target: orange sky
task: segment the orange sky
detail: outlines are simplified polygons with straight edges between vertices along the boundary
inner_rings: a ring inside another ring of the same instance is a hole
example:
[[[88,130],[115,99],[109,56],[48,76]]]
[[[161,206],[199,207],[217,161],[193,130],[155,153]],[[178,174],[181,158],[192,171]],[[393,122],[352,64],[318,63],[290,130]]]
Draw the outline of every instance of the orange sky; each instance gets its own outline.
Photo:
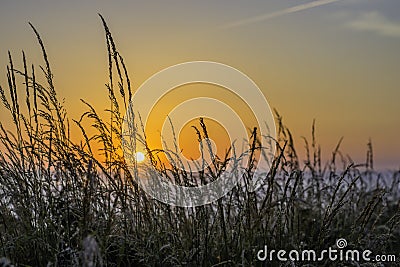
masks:
[[[271,107],[278,110],[293,133],[300,156],[305,156],[301,136],[310,137],[311,121],[316,118],[318,141],[327,160],[340,137],[344,136],[342,151],[358,162],[365,161],[366,147],[369,137],[373,141],[376,167],[383,168],[400,168],[400,123],[399,86],[400,52],[400,21],[398,17],[399,4],[397,0],[368,1],[354,0],[345,0],[279,16],[268,16],[311,1],[284,0],[258,1],[220,0],[192,1],[175,0],[167,1],[107,1],[103,0],[71,1],[18,1],[6,0],[1,2],[0,15],[0,63],[0,84],[6,88],[6,77],[7,49],[12,52],[17,62],[22,49],[26,52],[30,63],[42,64],[40,50],[27,22],[32,22],[39,30],[45,42],[55,77],[55,83],[60,96],[64,98],[70,118],[78,118],[85,108],[79,99],[83,98],[101,110],[108,108],[107,93],[104,85],[107,81],[107,56],[103,30],[97,12],[103,13],[108,22],[119,49],[125,59],[135,89],[153,74],[167,67],[187,61],[204,60],[220,62],[231,66],[245,73],[260,87]],[[168,96],[158,104],[170,108],[176,102],[201,94],[211,94],[211,88],[194,89],[188,86],[187,92]],[[218,91],[214,96],[223,98],[245,114],[245,108],[237,100]],[[8,118],[2,111],[0,118],[2,122],[7,122]]]

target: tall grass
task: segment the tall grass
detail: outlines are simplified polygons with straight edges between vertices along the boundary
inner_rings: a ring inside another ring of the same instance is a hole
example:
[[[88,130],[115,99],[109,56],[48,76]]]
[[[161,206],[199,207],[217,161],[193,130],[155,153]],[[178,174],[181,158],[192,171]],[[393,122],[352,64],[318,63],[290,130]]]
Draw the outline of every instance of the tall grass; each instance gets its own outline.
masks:
[[[241,182],[230,192],[215,203],[193,208],[172,207],[152,199],[138,186],[135,173],[131,173],[121,153],[121,131],[123,116],[132,93],[128,71],[104,19],[100,16],[105,30],[109,75],[106,87],[110,102],[109,118],[101,117],[94,107],[82,99],[88,110],[77,120],[70,120],[65,109],[57,96],[50,64],[42,39],[36,29],[31,25],[43,52],[44,65],[38,69],[28,63],[22,52],[23,70],[15,69],[11,52],[7,69],[8,89],[0,87],[0,96],[5,110],[10,116],[14,124],[5,126],[0,122],[0,254],[2,267],[14,264],[25,266],[103,266],[244,266],[263,265],[257,261],[256,252],[265,246],[288,249],[323,249],[334,244],[337,238],[346,238],[350,248],[368,249],[381,254],[398,254],[400,246],[400,172],[380,173],[374,171],[372,146],[369,142],[366,163],[357,165],[341,154],[339,142],[329,161],[323,165],[313,123],[310,143],[304,138],[306,155],[304,161],[299,158],[291,133],[277,112],[278,137],[276,141],[277,152],[270,170],[263,178],[263,185],[255,192],[248,191],[245,186],[254,169],[256,158],[251,157]],[[146,144],[146,138],[142,132],[137,141],[145,145],[152,164],[166,178],[182,184],[192,184],[195,174],[164,166],[157,154],[163,152],[152,150]],[[204,183],[217,179],[229,160],[228,154],[224,159],[215,159],[210,167],[197,174]],[[70,135],[70,123],[81,129],[82,138],[81,142],[73,142]],[[199,126],[194,128],[200,140],[208,137],[207,126],[200,119]],[[249,149],[252,153],[260,149],[255,128]],[[355,263],[337,263],[321,262],[320,266],[359,266]],[[96,134],[89,136],[83,121],[89,121]],[[303,266],[302,262],[290,263],[286,266]],[[39,82],[38,76],[44,78],[44,82]]]

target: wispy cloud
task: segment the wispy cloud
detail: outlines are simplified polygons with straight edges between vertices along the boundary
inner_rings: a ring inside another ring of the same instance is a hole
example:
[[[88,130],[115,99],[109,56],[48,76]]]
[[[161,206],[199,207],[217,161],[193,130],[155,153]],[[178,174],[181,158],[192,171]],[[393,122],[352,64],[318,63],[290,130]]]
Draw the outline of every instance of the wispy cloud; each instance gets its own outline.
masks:
[[[381,14],[376,12],[368,12],[370,13],[365,13],[348,23],[347,26],[353,29],[361,31],[368,31],[382,36],[386,36],[400,38],[400,22],[391,21]]]
[[[234,28],[263,21],[274,18],[293,13],[321,6],[340,1],[343,1],[341,0],[315,0],[317,1],[310,2],[308,3],[295,6],[278,11],[261,15],[237,21],[221,26],[220,29],[227,29]]]

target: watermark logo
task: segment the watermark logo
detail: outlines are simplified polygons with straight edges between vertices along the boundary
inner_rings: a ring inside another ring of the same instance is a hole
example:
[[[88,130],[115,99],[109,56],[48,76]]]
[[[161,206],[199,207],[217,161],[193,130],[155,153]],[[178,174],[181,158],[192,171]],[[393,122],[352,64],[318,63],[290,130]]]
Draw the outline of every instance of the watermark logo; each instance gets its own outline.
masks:
[[[342,249],[346,247],[347,247],[347,243],[346,239],[342,238],[339,238],[336,242],[336,244],[337,248]]]
[[[149,122],[150,114],[159,100],[168,93],[183,85],[198,83],[212,84],[222,87],[241,99],[250,109],[258,124],[260,146],[263,150],[259,157],[249,190],[253,191],[258,187],[261,174],[268,172],[275,152],[275,137],[276,133],[273,115],[268,103],[260,89],[248,76],[236,69],[224,64],[206,61],[196,61],[183,63],[169,67],[155,74],[142,84],[133,96],[126,111],[122,128],[122,143],[124,156],[133,176],[144,191],[153,197],[165,203],[176,206],[187,207],[199,206],[215,201],[230,191],[239,181],[243,167],[238,165],[238,161],[234,160],[229,161],[223,173],[220,173],[215,181],[199,186],[182,186],[173,183],[151,168],[138,168],[137,161],[144,154],[138,154],[138,125],[143,125],[144,130]],[[175,147],[176,137],[187,122],[200,117],[212,119],[222,125],[229,136],[234,155],[246,162],[250,140],[249,132],[245,124],[235,110],[224,102],[210,97],[196,97],[185,101],[176,106],[165,119],[161,132],[163,151],[168,152],[169,148]],[[173,151],[174,155],[179,157],[179,162],[169,162],[176,168],[191,172],[205,169],[214,159],[216,153],[217,145],[213,140],[205,138],[199,142],[199,149],[202,155],[199,159],[186,159],[184,155],[178,151]],[[208,149],[211,153],[203,152]]]
[[[316,262],[329,261],[336,262],[334,261],[371,262],[396,262],[396,255],[374,255],[372,251],[367,249],[368,250],[347,249],[347,240],[343,238],[339,238],[336,242],[336,246],[319,251],[311,249],[297,250],[292,250],[288,251],[283,249],[275,250],[277,249],[270,249],[266,246],[257,252],[257,259],[260,261],[267,261],[271,262],[276,261],[284,262],[288,261],[297,262]]]

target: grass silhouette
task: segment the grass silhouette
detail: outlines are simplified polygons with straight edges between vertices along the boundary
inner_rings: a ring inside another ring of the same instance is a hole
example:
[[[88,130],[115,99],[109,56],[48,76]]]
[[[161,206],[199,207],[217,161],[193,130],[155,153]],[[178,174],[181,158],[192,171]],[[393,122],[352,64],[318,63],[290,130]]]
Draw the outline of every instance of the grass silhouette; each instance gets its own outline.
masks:
[[[108,57],[109,81],[106,87],[110,102],[109,119],[102,118],[93,106],[82,99],[88,110],[77,120],[70,120],[65,109],[57,96],[50,64],[43,42],[35,27],[31,25],[42,50],[44,62],[39,71],[46,82],[38,82],[37,68],[27,65],[24,52],[22,56],[23,70],[15,69],[10,52],[7,70],[8,91],[0,86],[0,95],[4,110],[10,114],[13,124],[7,128],[0,123],[0,253],[2,266],[72,266],[247,266],[262,265],[255,254],[266,245],[272,248],[321,250],[334,245],[337,238],[346,238],[349,248],[370,250],[380,254],[398,254],[400,245],[400,172],[380,173],[373,170],[372,144],[368,143],[367,163],[356,165],[340,153],[340,141],[329,162],[323,166],[313,122],[311,144],[305,139],[306,157],[303,161],[298,157],[292,136],[279,113],[275,113],[278,127],[277,152],[270,170],[263,178],[263,185],[255,192],[248,191],[245,186],[253,171],[256,158],[252,156],[240,183],[229,193],[214,203],[194,208],[173,207],[152,199],[140,188],[121,154],[121,131],[123,116],[132,93],[128,72],[105,20],[100,15],[105,31]],[[175,168],[167,168],[159,159],[158,152],[146,146],[146,135],[140,134],[136,140],[146,147],[151,163],[165,178],[184,185],[196,183],[194,174]],[[215,159],[210,167],[197,174],[204,183],[217,179],[229,160],[227,155],[224,159]],[[73,142],[70,136],[70,123],[78,126],[82,134],[81,142]],[[317,266],[360,266],[353,262],[326,262],[319,262]],[[199,126],[195,128],[199,140],[208,136],[206,126],[201,119]],[[252,152],[260,150],[255,129],[248,149]],[[275,262],[276,266],[306,266],[304,262]],[[88,135],[83,120],[88,120],[96,134]]]

